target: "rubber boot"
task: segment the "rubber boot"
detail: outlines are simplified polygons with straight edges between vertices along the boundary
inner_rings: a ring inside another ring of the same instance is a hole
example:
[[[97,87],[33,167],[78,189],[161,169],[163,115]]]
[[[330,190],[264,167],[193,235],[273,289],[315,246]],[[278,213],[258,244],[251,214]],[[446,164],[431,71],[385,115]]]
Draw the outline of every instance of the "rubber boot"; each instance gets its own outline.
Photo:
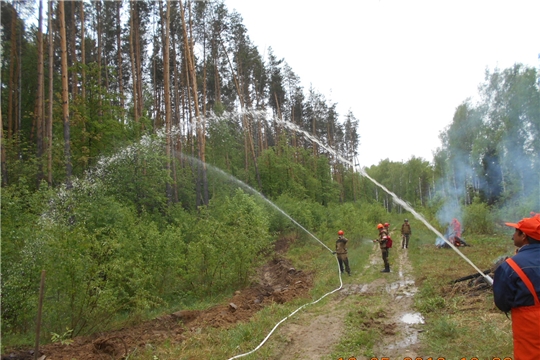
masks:
[[[385,273],[387,272],[390,272],[390,268],[389,265],[385,265],[385,269],[380,271]]]

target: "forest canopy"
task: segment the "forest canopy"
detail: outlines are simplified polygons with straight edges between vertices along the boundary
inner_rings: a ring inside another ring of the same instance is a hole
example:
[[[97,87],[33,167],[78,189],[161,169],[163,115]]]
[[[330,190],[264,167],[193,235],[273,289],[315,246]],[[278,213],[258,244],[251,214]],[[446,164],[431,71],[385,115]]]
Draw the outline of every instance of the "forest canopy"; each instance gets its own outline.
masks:
[[[47,297],[55,301],[44,314],[49,332],[73,331],[73,335],[90,333],[108,326],[114,314],[139,314],[179,301],[187,304],[206,297],[216,296],[248,283],[250,274],[266,259],[276,234],[296,231],[291,221],[266,206],[272,201],[308,229],[326,236],[343,223],[358,233],[387,214],[402,214],[405,209],[358,171],[358,148],[363,134],[357,132],[359,121],[352,112],[337,114],[336,105],[312,88],[304,89],[293,69],[269,48],[264,57],[252,42],[239,14],[228,10],[223,1],[99,1],[1,1],[2,49],[1,79],[2,293],[2,334],[32,334],[37,302],[36,288],[42,268],[53,274],[48,282]],[[468,99],[457,105],[451,124],[440,135],[442,145],[431,160],[413,157],[405,162],[384,161],[362,170],[442,228],[457,216],[470,231],[489,232],[501,215],[516,219],[540,209],[540,100],[538,70],[517,63],[512,68],[487,71],[476,102]]]

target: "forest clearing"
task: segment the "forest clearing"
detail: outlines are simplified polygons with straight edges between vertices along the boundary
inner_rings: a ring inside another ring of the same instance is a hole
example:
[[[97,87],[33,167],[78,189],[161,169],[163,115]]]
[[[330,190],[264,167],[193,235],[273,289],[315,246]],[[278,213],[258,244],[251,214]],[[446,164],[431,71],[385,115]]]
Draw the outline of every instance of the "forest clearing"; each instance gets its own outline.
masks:
[[[311,86],[305,90],[296,72],[269,47],[263,54],[251,40],[240,13],[228,10],[224,1],[12,1],[1,1],[2,46],[0,126],[1,234],[1,351],[3,359],[29,358],[36,342],[47,359],[228,359],[257,349],[248,359],[381,359],[385,357],[490,359],[512,357],[511,321],[494,306],[493,295],[480,276],[454,283],[515,253],[506,223],[540,211],[540,75],[536,68],[518,63],[504,69],[486,70],[476,99],[463,99],[439,135],[441,142],[430,160],[415,156],[400,162],[381,159],[377,165],[362,167],[361,139],[381,136],[381,146],[399,152],[403,144],[384,142],[384,133],[399,132],[401,127],[382,129],[374,119],[356,117],[352,110],[338,114],[336,103]],[[372,240],[377,236],[377,224],[390,223],[395,243],[389,254],[391,272],[383,273],[381,252]],[[347,236],[352,275],[339,276],[334,250],[339,229]],[[463,248],[446,248],[438,243],[453,220],[459,220]],[[399,228],[406,217],[413,229],[410,249],[400,249]],[[359,122],[369,123],[372,130],[359,134]],[[403,125],[416,114],[403,114]],[[384,95],[389,108],[398,103]]]
[[[455,267],[456,257],[450,250],[438,249],[432,244],[414,245],[412,251],[418,257],[417,250],[432,250],[428,258],[444,256],[440,266],[431,266],[424,271],[414,271],[408,249],[394,248],[392,256],[393,271],[389,274],[379,274],[382,263],[378,247],[365,241],[352,247],[352,253],[368,255],[360,261],[354,259],[352,275],[343,277],[343,288],[318,304],[308,306],[280,325],[259,350],[244,358],[251,359],[351,359],[368,360],[374,358],[404,359],[437,358],[453,359],[457,356],[482,359],[511,357],[510,322],[493,306],[491,290],[484,282],[476,280],[451,284],[457,278],[471,269]],[[181,310],[113,331],[75,338],[67,343],[58,342],[42,346],[40,356],[47,356],[41,359],[190,359],[210,357],[227,359],[244,352],[230,353],[236,339],[225,334],[244,324],[242,348],[247,353],[246,344],[257,344],[273,326],[266,319],[261,326],[257,313],[265,308],[282,306],[293,301],[289,309],[308,303],[317,275],[317,270],[296,268],[286,256],[290,245],[294,246],[294,238],[283,238],[275,244],[275,254],[270,262],[259,269],[252,285],[234,292],[233,296],[210,308],[198,310]],[[488,330],[497,337],[488,341],[495,347],[490,351],[475,349],[474,343],[462,343],[473,332],[484,332],[496,321],[501,328]],[[431,276],[429,272],[444,269],[448,266],[448,274],[437,274],[445,282],[426,298],[419,300],[415,298],[419,291],[425,292],[421,285]],[[5,353],[2,359],[34,359],[29,350]],[[448,342],[439,349],[429,350],[432,336],[439,342]],[[326,271],[336,267],[330,257],[326,256]],[[336,272],[322,277],[336,285]],[[264,326],[257,334],[250,334],[248,329]],[[484,319],[482,324],[473,325],[472,317]],[[462,317],[469,318],[468,324],[461,330]],[[510,351],[510,353],[496,355],[497,351]],[[433,335],[428,332],[441,332]]]

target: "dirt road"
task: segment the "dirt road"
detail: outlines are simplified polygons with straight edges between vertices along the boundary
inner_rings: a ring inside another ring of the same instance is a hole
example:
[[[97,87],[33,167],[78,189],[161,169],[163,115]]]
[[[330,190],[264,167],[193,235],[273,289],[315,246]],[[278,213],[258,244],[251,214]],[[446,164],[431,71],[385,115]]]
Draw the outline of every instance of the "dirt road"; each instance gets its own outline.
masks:
[[[373,355],[379,358],[401,359],[408,357],[415,358],[417,353],[418,335],[422,327],[412,309],[413,299],[416,288],[411,273],[412,269],[407,256],[407,250],[391,249],[392,273],[378,273],[383,267],[378,246],[374,245],[368,264],[362,269],[353,273],[341,290],[331,295],[324,305],[308,306],[280,326],[265,345],[273,348],[276,360],[309,359],[333,359],[332,354],[335,344],[351,335],[344,331],[347,315],[352,310],[359,312],[366,311],[364,301],[372,296],[381,304],[386,304],[383,311],[367,312],[360,326],[382,334],[372,348]],[[76,338],[69,345],[58,343],[41,346],[41,352],[45,359],[67,359],[123,359],[148,344],[157,344],[164,341],[180,344],[202,328],[208,326],[226,329],[240,322],[246,321],[265,306],[272,303],[284,303],[299,297],[305,298],[312,286],[312,275],[294,268],[284,257],[277,256],[258,271],[259,282],[251,287],[238,292],[225,303],[202,311],[181,311],[117,331]],[[9,360],[34,359],[31,351],[13,351],[1,357]],[[373,356],[346,353],[340,356],[344,358],[369,359]],[[367,283],[362,281],[366,274],[376,272],[376,280]],[[285,241],[277,244],[278,254],[287,251]]]
[[[349,336],[344,331],[347,312],[358,307],[358,298],[375,294],[385,297],[384,303],[390,304],[380,316],[366,319],[365,325],[371,328],[376,328],[384,335],[376,343],[373,349],[374,356],[379,358],[401,359],[410,357],[414,359],[417,355],[418,341],[418,335],[422,330],[423,318],[413,311],[413,296],[417,290],[412,274],[412,269],[407,254],[407,250],[397,249],[392,249],[391,260],[393,265],[391,274],[381,273],[377,280],[367,283],[362,282],[363,275],[375,268],[382,270],[383,266],[378,245],[374,245],[368,265],[359,273],[352,275],[351,279],[324,307],[314,310],[309,308],[295,319],[284,325],[281,332],[285,341],[281,341],[281,345],[274,345],[279,349],[277,359],[289,360],[302,359],[331,359],[332,349],[342,338]],[[369,360],[372,356],[346,353],[341,355],[345,359],[352,358]]]

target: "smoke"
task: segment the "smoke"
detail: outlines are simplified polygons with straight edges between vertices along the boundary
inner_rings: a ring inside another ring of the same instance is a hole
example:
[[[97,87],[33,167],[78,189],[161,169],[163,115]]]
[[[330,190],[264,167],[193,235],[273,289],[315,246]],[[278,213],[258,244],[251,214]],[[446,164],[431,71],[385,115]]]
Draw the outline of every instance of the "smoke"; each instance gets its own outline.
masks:
[[[457,108],[451,125],[440,135],[443,145],[435,157],[435,163],[442,175],[435,189],[440,208],[437,218],[441,224],[448,223],[453,217],[463,221],[463,207],[472,204],[475,198],[505,213],[525,216],[531,211],[540,211],[540,181],[538,177],[540,170],[540,93],[536,83],[537,70],[517,64],[513,67],[502,71],[496,68],[492,73],[486,72],[485,83],[479,87],[479,99],[475,105],[468,99]]]

